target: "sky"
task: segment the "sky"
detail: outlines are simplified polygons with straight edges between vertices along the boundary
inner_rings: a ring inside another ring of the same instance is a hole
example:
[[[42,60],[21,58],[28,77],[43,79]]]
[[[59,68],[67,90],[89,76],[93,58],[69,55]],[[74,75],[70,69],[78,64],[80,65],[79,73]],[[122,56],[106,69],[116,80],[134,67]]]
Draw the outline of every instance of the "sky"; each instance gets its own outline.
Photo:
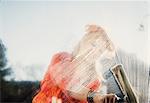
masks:
[[[34,65],[32,64],[44,65],[42,69],[37,70],[38,72],[38,79],[41,79],[43,75],[46,70],[51,58],[55,53],[63,51],[71,52],[75,46],[85,33],[85,29],[84,27],[88,24],[96,24],[102,26],[105,30],[116,46],[124,50],[129,53],[133,53],[137,55],[139,59],[140,59],[149,63],[150,61],[150,57],[147,52],[150,52],[150,46],[148,49],[148,44],[150,44],[150,36],[148,36],[148,31],[150,31],[148,24],[150,20],[149,17],[150,13],[148,11],[148,2],[136,1],[126,1],[122,2],[116,1],[117,2],[107,1],[103,2],[101,1],[89,2],[91,1],[81,2],[82,1],[74,2],[68,2],[70,1],[62,2],[58,1],[54,2],[50,1],[19,1],[0,1],[0,37],[6,45],[7,49],[7,53],[10,64],[14,65],[18,64],[27,65]],[[20,73],[20,70],[13,68],[16,73]],[[23,72],[19,75],[17,75],[19,79],[22,76]],[[23,79],[27,79],[29,77],[25,75]],[[139,26],[142,24],[143,28]],[[23,68],[22,71],[25,71]],[[41,76],[39,72],[41,72]]]

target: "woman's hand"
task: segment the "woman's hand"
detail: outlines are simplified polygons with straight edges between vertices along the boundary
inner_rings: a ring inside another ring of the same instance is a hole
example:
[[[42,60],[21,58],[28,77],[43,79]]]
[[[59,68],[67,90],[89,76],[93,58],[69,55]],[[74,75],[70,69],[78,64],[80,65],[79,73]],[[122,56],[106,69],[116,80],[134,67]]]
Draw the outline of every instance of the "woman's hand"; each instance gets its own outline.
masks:
[[[62,103],[62,100],[61,99],[54,96],[53,95],[51,103]]]
[[[85,30],[89,33],[98,32],[104,32],[103,28],[99,26],[94,24],[89,24],[91,25],[86,25],[87,30]]]
[[[94,97],[94,103],[115,103],[116,100],[116,96],[113,94],[108,94],[104,95],[96,94]]]

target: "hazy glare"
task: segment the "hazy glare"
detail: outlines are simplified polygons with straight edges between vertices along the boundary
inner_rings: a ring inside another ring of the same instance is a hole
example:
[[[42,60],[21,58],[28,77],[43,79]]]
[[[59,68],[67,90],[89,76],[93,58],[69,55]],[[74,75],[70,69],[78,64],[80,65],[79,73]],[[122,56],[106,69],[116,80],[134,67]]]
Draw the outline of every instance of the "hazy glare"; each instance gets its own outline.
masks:
[[[142,60],[147,61],[149,56],[148,55],[148,21],[149,17],[148,10],[148,3],[146,2],[101,2],[26,2],[4,2],[4,1],[0,3],[0,37],[4,42],[8,49],[8,57],[11,64],[15,64],[20,63],[24,65],[34,65],[32,64],[44,65],[42,69],[39,70],[37,79],[40,79],[47,68],[46,68],[50,61],[52,55],[60,51],[66,51],[70,52],[74,46],[80,39],[84,34],[84,26],[88,24],[97,24],[103,27],[111,38],[114,43],[119,47],[130,53],[134,53]],[[21,72],[23,73],[17,76],[22,76],[25,72]],[[29,78],[28,75],[22,79]]]

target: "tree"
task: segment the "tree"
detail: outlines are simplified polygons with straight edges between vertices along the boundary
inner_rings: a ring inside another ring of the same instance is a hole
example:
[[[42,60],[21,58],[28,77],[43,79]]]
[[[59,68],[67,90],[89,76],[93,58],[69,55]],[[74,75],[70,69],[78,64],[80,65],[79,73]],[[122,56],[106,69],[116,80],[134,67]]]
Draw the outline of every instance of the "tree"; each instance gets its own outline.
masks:
[[[10,74],[11,73],[11,69],[7,67],[7,63],[6,52],[6,48],[3,43],[1,39],[0,40],[0,82],[4,81],[4,78],[5,76]]]
[[[11,74],[12,72],[12,68],[6,64],[9,64],[6,62],[8,62],[6,54],[6,48],[4,44],[0,38],[0,103],[9,103],[13,102],[18,103],[31,103],[34,93],[35,94],[39,87],[39,81],[33,81],[35,82],[27,81],[15,81],[9,80],[11,81],[6,81],[4,77]]]

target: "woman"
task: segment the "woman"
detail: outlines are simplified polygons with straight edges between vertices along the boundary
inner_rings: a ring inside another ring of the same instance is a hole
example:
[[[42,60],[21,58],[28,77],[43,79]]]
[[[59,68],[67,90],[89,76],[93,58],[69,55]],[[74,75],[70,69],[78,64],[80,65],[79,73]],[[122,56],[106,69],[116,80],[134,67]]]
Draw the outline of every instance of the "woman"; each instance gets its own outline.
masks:
[[[115,103],[116,98],[114,94],[109,94],[103,95],[98,92],[97,92],[101,86],[101,80],[96,73],[95,67],[94,65],[97,58],[107,50],[107,51],[111,51],[113,50],[113,46],[106,34],[102,28],[95,25],[89,25],[87,29],[87,33],[81,40],[75,49],[72,54],[70,54],[66,52],[62,52],[57,54],[53,56],[51,63],[49,66],[48,70],[44,77],[44,78],[41,82],[41,88],[38,94],[34,97],[33,102],[34,103],[85,103]],[[82,73],[81,70],[86,70]]]

